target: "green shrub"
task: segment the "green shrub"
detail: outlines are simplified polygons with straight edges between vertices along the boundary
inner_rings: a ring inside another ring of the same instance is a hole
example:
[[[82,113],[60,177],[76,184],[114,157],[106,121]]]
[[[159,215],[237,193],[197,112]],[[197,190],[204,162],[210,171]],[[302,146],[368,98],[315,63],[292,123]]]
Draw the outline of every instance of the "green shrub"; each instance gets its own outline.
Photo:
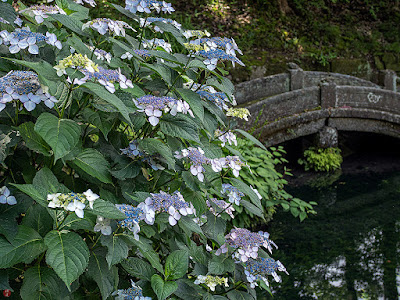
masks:
[[[304,152],[304,159],[299,159],[298,162],[300,165],[304,165],[305,171],[312,170],[317,171],[328,172],[340,169],[342,161],[343,161],[340,148],[321,148],[311,147]]]

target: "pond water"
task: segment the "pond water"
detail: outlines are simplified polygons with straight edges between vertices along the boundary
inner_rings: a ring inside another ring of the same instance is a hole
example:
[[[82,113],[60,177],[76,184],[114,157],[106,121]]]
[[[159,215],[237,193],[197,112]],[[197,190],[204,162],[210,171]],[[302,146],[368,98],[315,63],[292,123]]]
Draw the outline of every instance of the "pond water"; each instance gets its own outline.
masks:
[[[279,250],[273,253],[273,257],[280,260],[291,275],[282,274],[282,283],[273,285],[274,298],[264,295],[258,299],[292,300],[297,299],[387,299],[394,300],[400,299],[400,259],[399,255],[400,229],[400,172],[379,173],[362,172],[356,175],[343,175],[331,178],[327,177],[314,180],[314,184],[288,189],[295,196],[305,200],[318,202],[316,209],[318,214],[307,219],[301,223],[288,213],[280,213],[276,215],[273,222],[267,226],[273,240],[279,245]]]

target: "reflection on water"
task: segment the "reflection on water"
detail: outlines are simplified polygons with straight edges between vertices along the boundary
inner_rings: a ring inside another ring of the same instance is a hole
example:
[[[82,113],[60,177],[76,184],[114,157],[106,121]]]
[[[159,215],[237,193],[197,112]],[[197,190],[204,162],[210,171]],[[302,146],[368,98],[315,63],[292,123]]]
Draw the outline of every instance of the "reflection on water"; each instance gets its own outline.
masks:
[[[326,188],[317,185],[291,189],[291,194],[305,200],[319,202],[317,209],[318,215],[300,223],[287,213],[280,213],[270,225],[268,229],[280,248],[273,256],[283,262],[291,276],[282,275],[282,285],[274,287],[274,299],[347,299],[351,300],[362,299],[400,299],[400,261],[399,257],[400,207],[400,172],[380,175],[369,175],[363,174],[348,176],[341,176]]]

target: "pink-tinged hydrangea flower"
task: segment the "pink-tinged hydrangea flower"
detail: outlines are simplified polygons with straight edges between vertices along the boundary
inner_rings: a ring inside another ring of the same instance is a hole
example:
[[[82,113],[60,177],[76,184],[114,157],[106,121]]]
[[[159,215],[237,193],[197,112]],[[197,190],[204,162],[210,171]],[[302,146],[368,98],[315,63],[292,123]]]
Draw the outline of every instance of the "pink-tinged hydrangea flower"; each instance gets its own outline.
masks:
[[[155,213],[165,212],[169,214],[169,224],[172,226],[176,225],[178,220],[183,216],[190,215],[194,213],[194,209],[192,205],[186,202],[181,194],[177,190],[173,194],[169,194],[162,191],[157,194],[152,193],[151,196],[146,199],[145,202],[140,203],[138,207],[144,211],[145,215],[145,222],[151,225],[154,223]]]
[[[215,133],[215,137],[216,137],[222,142],[221,146],[224,147],[227,142],[230,145],[235,144],[233,145],[237,146],[237,141],[236,137],[232,131],[222,132],[221,130],[217,129],[217,130]]]
[[[11,194],[10,190],[5,186],[3,186],[0,190],[0,204],[4,204],[13,205],[17,204],[16,198],[13,196]]]
[[[193,113],[190,108],[189,104],[187,102],[170,97],[165,97],[167,96],[159,97],[150,95],[146,95],[136,99],[132,99],[139,112],[145,112],[151,125],[155,126],[159,123],[159,119],[162,115],[162,111],[163,112],[169,113],[174,116],[179,112],[185,114],[189,113],[193,117],[194,117]]]
[[[88,22],[83,25],[82,29],[89,28],[89,27],[95,30],[101,34],[102,35],[106,35],[104,34],[109,33],[110,35],[119,36],[125,36],[125,29],[131,29],[129,30],[135,31],[130,25],[123,21],[117,21],[107,18],[99,18]]]
[[[94,231],[97,232],[101,232],[101,234],[106,235],[111,235],[112,231],[112,229],[110,225],[110,220],[105,218],[101,216],[97,216],[96,223],[96,224],[94,227]]]
[[[269,239],[269,233],[261,231],[257,233],[248,230],[243,228],[233,228],[229,234],[225,236],[226,242],[220,249],[224,249],[219,252],[217,251],[216,255],[219,255],[220,253],[224,253],[226,246],[228,245],[236,250],[232,255],[233,257],[238,259],[243,262],[245,262],[251,258],[256,259],[258,256],[258,251],[261,246],[267,249],[272,253],[272,245],[277,248],[275,243]]]
[[[211,213],[212,213],[216,216],[220,215],[222,212],[226,212],[231,218],[234,218],[233,212],[235,211],[235,208],[230,204],[223,200],[219,200],[215,198],[211,198],[211,199],[206,201],[206,203],[209,208]],[[213,205],[220,209],[220,211],[217,211],[213,206]]]
[[[175,157],[179,159],[186,158],[187,158],[190,164],[190,170],[192,174],[192,175],[197,176],[198,180],[202,182],[204,181],[204,165],[211,165],[212,160],[208,158],[204,155],[204,151],[199,147],[198,148],[190,147],[189,148],[181,150],[180,152],[176,150]]]
[[[276,261],[271,258],[259,258],[256,260],[250,259],[244,263],[245,274],[248,282],[249,282],[252,289],[259,285],[257,284],[257,280],[263,280],[268,287],[269,283],[267,277],[268,275],[272,275],[276,282],[280,282],[281,280],[280,276],[278,275],[276,271],[280,271],[284,272],[288,274],[287,270],[280,261]]]

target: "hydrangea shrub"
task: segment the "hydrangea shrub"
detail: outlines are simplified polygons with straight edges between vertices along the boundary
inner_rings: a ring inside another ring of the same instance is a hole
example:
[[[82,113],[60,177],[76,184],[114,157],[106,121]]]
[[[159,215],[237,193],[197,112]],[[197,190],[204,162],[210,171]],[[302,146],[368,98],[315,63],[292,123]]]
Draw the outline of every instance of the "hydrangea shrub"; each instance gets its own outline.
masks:
[[[208,32],[199,30],[185,31],[179,23],[164,16],[175,11],[171,5],[163,1],[144,0],[138,1],[126,0],[125,7],[113,5],[125,21],[104,18],[90,19],[91,11],[97,4],[92,0],[57,0],[52,4],[27,7],[20,3],[17,11],[8,1],[0,1],[0,151],[1,172],[0,207],[0,286],[25,299],[180,299],[256,299],[256,286],[267,289],[271,279],[279,281],[278,271],[286,271],[283,265],[269,256],[274,244],[267,233],[232,227],[231,222],[238,207],[263,219],[263,208],[257,191],[239,179],[240,172],[250,167],[230,145],[236,144],[235,118],[250,118],[247,109],[234,109],[233,85],[224,75],[223,64],[229,62],[243,64],[236,54],[241,54],[233,38],[212,38]],[[243,134],[255,143],[261,144],[248,134]]]

